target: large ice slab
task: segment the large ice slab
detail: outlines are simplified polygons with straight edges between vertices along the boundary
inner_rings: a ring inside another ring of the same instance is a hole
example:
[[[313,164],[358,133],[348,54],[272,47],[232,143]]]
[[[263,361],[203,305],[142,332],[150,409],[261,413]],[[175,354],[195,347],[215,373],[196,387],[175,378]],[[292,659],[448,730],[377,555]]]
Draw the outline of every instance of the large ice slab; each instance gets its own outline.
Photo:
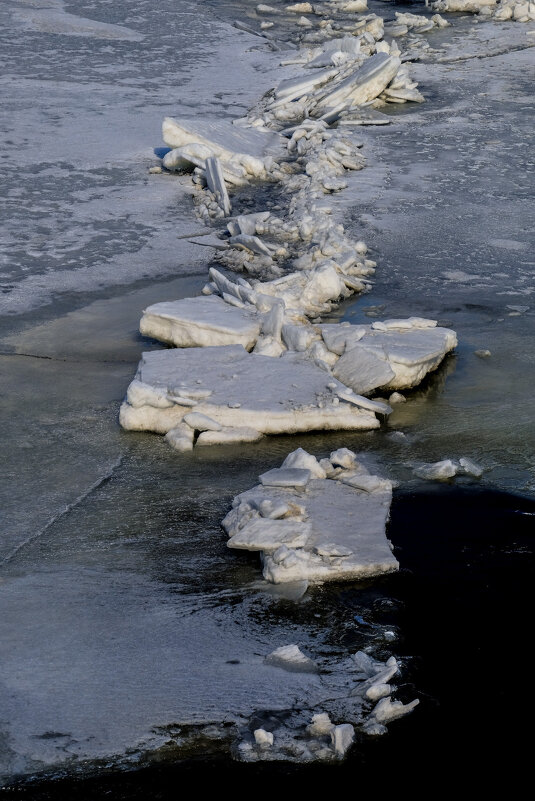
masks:
[[[128,389],[127,398],[120,409],[120,424],[126,429],[165,434],[181,424],[186,415],[194,409],[228,429],[247,428],[266,434],[293,433],[317,430],[353,430],[378,428],[379,422],[374,412],[340,400],[338,393],[345,394],[347,388],[309,360],[296,353],[287,354],[277,359],[248,352],[241,346],[219,347],[176,349],[144,353],[135,378]]]
[[[156,303],[144,310],[140,323],[140,332],[145,335],[176,346],[185,348],[227,345],[241,345],[248,350],[254,347],[260,332],[260,318],[253,306],[249,309],[239,308],[214,295],[189,298],[175,301]]]
[[[264,578],[274,583],[297,581],[354,580],[395,571],[399,567],[385,533],[392,496],[392,482],[369,474],[356,460],[354,454],[346,449],[344,453],[346,468],[340,467],[340,451],[333,452],[330,459],[316,464],[319,470],[328,469],[329,478],[313,478],[310,470],[283,467],[281,473],[299,472],[310,474],[305,484],[280,486],[266,483],[261,475],[261,484],[237,496],[233,502],[233,508],[221,523],[229,535],[228,547],[261,552]],[[287,457],[285,464],[305,464],[313,457],[300,449]]]

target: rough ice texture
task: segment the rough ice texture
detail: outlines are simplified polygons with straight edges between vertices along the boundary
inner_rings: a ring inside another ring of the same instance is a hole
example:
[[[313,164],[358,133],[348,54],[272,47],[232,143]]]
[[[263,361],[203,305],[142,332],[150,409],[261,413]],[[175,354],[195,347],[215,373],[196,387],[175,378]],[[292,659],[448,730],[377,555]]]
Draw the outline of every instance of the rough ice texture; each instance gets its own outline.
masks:
[[[120,422],[124,429],[151,431],[164,434],[176,427],[192,409],[208,416],[225,428],[247,427],[263,434],[294,433],[311,430],[353,430],[378,428],[379,422],[374,413],[346,403],[335,404],[332,389],[326,386],[330,382],[342,391],[345,387],[338,382],[332,382],[324,371],[298,354],[288,354],[278,359],[247,352],[240,346],[226,346],[217,348],[199,348],[177,349],[144,353],[134,380],[121,407]],[[211,437],[222,432],[210,432]],[[207,396],[195,399],[200,393]]]
[[[261,552],[264,578],[274,583],[299,581],[352,580],[386,573],[399,569],[385,534],[392,494],[392,486],[389,481],[368,474],[355,460],[351,451],[342,454],[340,450],[331,454],[331,467],[338,467],[341,461],[350,468],[334,470],[331,479],[312,478],[309,470],[282,468],[281,473],[308,473],[307,483],[292,484],[290,480],[285,485],[261,484],[235,497],[232,509],[222,522],[229,536],[228,547]],[[263,516],[263,510],[275,507],[287,508],[284,516],[278,519]],[[296,456],[302,461],[306,452],[299,449]]]

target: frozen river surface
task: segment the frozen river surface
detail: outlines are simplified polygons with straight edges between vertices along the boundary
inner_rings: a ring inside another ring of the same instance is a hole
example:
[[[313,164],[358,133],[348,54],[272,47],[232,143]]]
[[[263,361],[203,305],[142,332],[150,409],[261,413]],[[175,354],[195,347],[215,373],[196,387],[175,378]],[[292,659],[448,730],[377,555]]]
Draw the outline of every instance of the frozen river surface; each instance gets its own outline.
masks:
[[[485,466],[484,486],[534,493],[533,376],[534,297],[532,223],[529,204],[533,174],[532,107],[533,53],[524,27],[464,21],[436,37],[442,63],[417,63],[413,68],[427,103],[392,113],[396,124],[362,133],[370,165],[351,180],[350,202],[344,201],[349,228],[373,247],[378,266],[373,292],[339,311],[348,320],[422,313],[457,329],[461,346],[440,372],[393,413],[387,427],[376,433],[272,438],[257,445],[178,457],[160,438],[119,431],[117,409],[142,351],[155,346],[136,333],[141,310],[153,302],[196,294],[204,282],[209,252],[179,237],[198,230],[185,180],[148,174],[163,117],[169,114],[240,116],[271,83],[270,72],[281,58],[258,39],[221,22],[207,3],[179,0],[111,2],[62,3],[49,0],[5,0],[0,9],[1,130],[5,145],[0,168],[0,235],[3,450],[0,615],[0,774],[8,778],[68,765],[136,763],[140,754],[164,748],[178,754],[186,741],[207,756],[227,747],[220,723],[244,725],[273,711],[317,703],[326,690],[316,675],[284,672],[262,661],[275,648],[295,641],[316,658],[344,656],[360,647],[418,656],[418,642],[385,641],[385,631],[401,626],[399,617],[378,614],[404,592],[395,584],[311,591],[297,604],[269,591],[259,580],[257,561],[228,552],[219,524],[232,497],[298,445],[322,456],[340,445],[364,451],[409,493],[422,489],[412,473],[412,463],[467,455]],[[241,8],[218,4],[218,12],[230,22]],[[492,351],[488,360],[473,355],[478,348]]]

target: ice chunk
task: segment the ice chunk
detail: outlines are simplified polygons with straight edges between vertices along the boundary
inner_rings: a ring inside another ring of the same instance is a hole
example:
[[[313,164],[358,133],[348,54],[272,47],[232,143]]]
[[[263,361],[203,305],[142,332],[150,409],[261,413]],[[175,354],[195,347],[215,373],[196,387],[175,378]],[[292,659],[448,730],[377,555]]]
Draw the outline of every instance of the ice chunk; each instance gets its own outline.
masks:
[[[373,714],[378,723],[384,724],[402,717],[409,713],[419,704],[419,700],[417,699],[407,704],[397,701],[392,702],[390,697],[385,697],[379,701],[373,711]]]
[[[253,348],[259,336],[261,322],[255,310],[238,309],[216,296],[210,295],[154,304],[144,311],[140,324],[140,332],[145,335],[182,348],[230,345],[242,345],[247,349]]]
[[[307,728],[307,733],[312,736],[316,737],[321,736],[330,735],[334,725],[330,719],[329,715],[326,713],[317,713],[312,716],[311,724]]]
[[[274,741],[274,736],[272,732],[269,732],[261,728],[257,728],[259,729],[254,730],[254,736],[256,744],[261,747],[268,748],[272,746]]]
[[[392,482],[377,476],[362,474],[358,474],[352,476],[342,477],[342,482],[357,489],[367,492],[372,492],[383,491],[392,489]]]
[[[335,752],[338,757],[343,757],[353,742],[354,738],[354,727],[350,724],[341,724],[334,727],[331,732],[331,737]]]
[[[187,411],[175,402],[160,409],[150,404],[159,398],[165,400],[164,392],[168,386],[201,382],[200,387],[213,391],[209,398],[188,402],[196,404],[196,411],[207,415],[225,427],[249,427],[265,434],[292,433],[311,430],[369,429],[378,427],[379,423],[372,411],[341,404],[337,406],[326,402],[320,407],[317,398],[327,394],[324,371],[297,354],[286,354],[279,359],[248,353],[240,345],[214,348],[194,348],[154,351],[143,354],[135,380],[152,390],[147,404],[138,399],[137,407],[127,401],[121,406],[120,421],[122,426],[130,430],[144,430],[164,433],[178,425]]]
[[[165,436],[165,440],[171,447],[179,452],[187,452],[193,450],[194,442],[194,432],[192,428],[185,424],[181,424],[175,428],[170,430]]]
[[[360,408],[369,410],[381,414],[389,414],[392,410],[386,403],[379,401],[371,400],[362,396],[363,395],[354,394],[352,389],[347,390],[337,390],[337,396],[341,399]]]
[[[341,467],[345,469],[351,469],[355,466],[356,454],[347,448],[341,448],[330,453],[330,463],[335,467]]]
[[[129,386],[127,393],[127,400],[130,405],[135,408],[141,408],[144,406],[149,406],[155,408],[170,408],[174,405],[173,401],[169,399],[167,388],[156,388],[137,379],[134,379]]]
[[[370,385],[381,380],[381,370],[391,369],[392,375],[382,383],[376,383],[374,389],[401,389],[416,386],[431,371],[438,367],[447,353],[457,345],[456,333],[450,329],[435,326],[436,321],[413,317],[406,320],[394,320],[374,323],[370,326],[324,325],[321,330],[323,338],[330,350],[343,355],[332,370],[335,375],[345,375],[346,382],[353,381],[357,387],[360,373],[363,386],[367,381]],[[362,363],[362,374],[358,369]]]
[[[317,459],[302,448],[298,448],[286,457],[282,465],[283,468],[298,468],[308,470],[313,478],[326,478],[326,472],[320,465]]]
[[[384,683],[375,683],[368,687],[365,694],[367,699],[375,702],[381,699],[391,695],[392,690],[391,685]]]
[[[214,194],[218,204],[223,211],[225,216],[229,216],[231,212],[231,205],[224,179],[220,161],[214,157],[212,158],[207,158],[205,164],[206,177],[208,189]]]
[[[376,98],[388,85],[396,74],[401,64],[400,59],[385,53],[377,53],[365,61],[364,65],[353,72],[346,78],[340,82],[332,89],[327,88],[317,99],[317,105],[314,111],[315,115],[322,114],[335,107],[348,108],[366,103]]]
[[[483,472],[483,468],[478,465],[473,461],[467,457],[460,457],[459,462],[464,471],[467,475],[471,475],[478,478],[482,476]]]
[[[458,470],[458,465],[450,459],[431,464],[423,465],[414,470],[415,474],[421,478],[432,480],[445,480],[451,478],[457,474]]]
[[[284,154],[285,140],[275,133],[250,127],[246,128],[231,124],[227,119],[209,120],[204,117],[197,119],[185,119],[177,120],[169,117],[164,119],[162,129],[164,142],[174,149],[190,144],[199,144],[207,148],[205,157],[217,157],[223,164],[243,170],[246,177],[262,177],[266,174],[264,160],[267,156],[280,157]]]
[[[345,351],[333,368],[333,373],[340,381],[353,389],[356,393],[365,394],[378,387],[386,385],[391,381],[395,374],[391,367],[385,354],[377,350],[373,351],[358,344]]]
[[[243,546],[263,550],[264,576],[274,583],[298,581],[316,581],[359,578],[396,570],[398,566],[385,535],[385,527],[392,495],[390,482],[371,476],[376,485],[373,492],[364,492],[336,480],[337,472],[333,470],[333,479],[309,479],[304,493],[302,488],[285,485],[278,487],[260,485],[236,497],[233,511],[223,521],[225,529],[233,536],[239,535],[237,542],[244,541]],[[264,501],[269,501],[269,508],[276,507],[277,503],[290,504],[292,500],[298,503],[301,521],[304,517],[307,525],[292,526],[288,518],[276,521],[261,519],[257,514]],[[282,538],[288,532],[298,535],[306,532],[306,538],[296,544]],[[265,550],[261,548],[264,531],[270,544]],[[344,459],[344,449],[340,449],[340,460],[347,464],[355,462]],[[277,530],[280,535],[280,546],[275,548],[277,544]],[[290,469],[291,472],[310,472]],[[386,683],[389,676],[380,678]]]
[[[268,655],[265,659],[266,663],[280,667],[290,671],[301,672],[317,672],[318,669],[314,661],[307,657],[296,644],[292,644],[285,646],[279,647]]]

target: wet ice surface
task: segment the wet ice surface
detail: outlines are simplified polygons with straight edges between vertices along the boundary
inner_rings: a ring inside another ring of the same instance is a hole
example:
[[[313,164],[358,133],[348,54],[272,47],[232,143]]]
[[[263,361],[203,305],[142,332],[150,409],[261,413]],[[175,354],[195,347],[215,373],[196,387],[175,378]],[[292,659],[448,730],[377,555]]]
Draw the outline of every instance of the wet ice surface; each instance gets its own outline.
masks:
[[[298,445],[321,457],[343,444],[379,463],[389,476],[414,482],[413,465],[468,455],[486,468],[482,481],[513,489],[533,489],[532,420],[533,265],[528,235],[529,51],[413,69],[428,102],[392,113],[396,124],[358,133],[378,159],[352,179],[354,229],[376,249],[378,266],[373,292],[342,309],[338,317],[369,323],[377,305],[390,317],[421,314],[459,331],[458,355],[394,411],[382,432],[283,437],[255,445],[178,457],[157,437],[119,432],[116,414],[142,350],[158,346],[135,332],[143,307],[197,293],[205,280],[207,254],[175,236],[200,229],[180,178],[147,175],[162,116],[186,105],[191,116],[211,108],[234,117],[270,84],[256,68],[274,55],[254,50],[236,64],[225,58],[255,45],[253,38],[213,23],[194,2],[179,4],[184,26],[167,24],[178,3],[159,3],[157,16],[149,2],[65,4],[66,13],[124,28],[98,28],[62,17],[63,33],[58,47],[58,16],[26,13],[33,3],[9,1],[1,6],[3,122],[8,148],[0,177],[14,202],[2,234],[3,313],[25,315],[4,320],[3,356],[4,455],[9,457],[3,484],[1,639],[8,657],[4,660],[0,761],[3,775],[34,772],[69,759],[104,757],[115,763],[172,740],[180,746],[180,724],[220,722],[316,699],[318,677],[305,674],[273,675],[261,659],[279,646],[296,642],[308,653],[343,654],[369,644],[386,658],[395,648],[371,612],[358,627],[353,615],[362,616],[359,591],[347,601],[312,593],[295,605],[259,586],[256,558],[228,553],[219,523],[233,496],[251,486],[251,477],[275,466]],[[508,26],[478,25],[470,39],[462,21],[434,39],[454,43],[445,57],[454,59],[469,40],[473,53],[506,49]],[[62,13],[61,3],[35,4]],[[492,351],[486,360],[473,355],[478,348]],[[198,278],[168,279],[196,271]]]

